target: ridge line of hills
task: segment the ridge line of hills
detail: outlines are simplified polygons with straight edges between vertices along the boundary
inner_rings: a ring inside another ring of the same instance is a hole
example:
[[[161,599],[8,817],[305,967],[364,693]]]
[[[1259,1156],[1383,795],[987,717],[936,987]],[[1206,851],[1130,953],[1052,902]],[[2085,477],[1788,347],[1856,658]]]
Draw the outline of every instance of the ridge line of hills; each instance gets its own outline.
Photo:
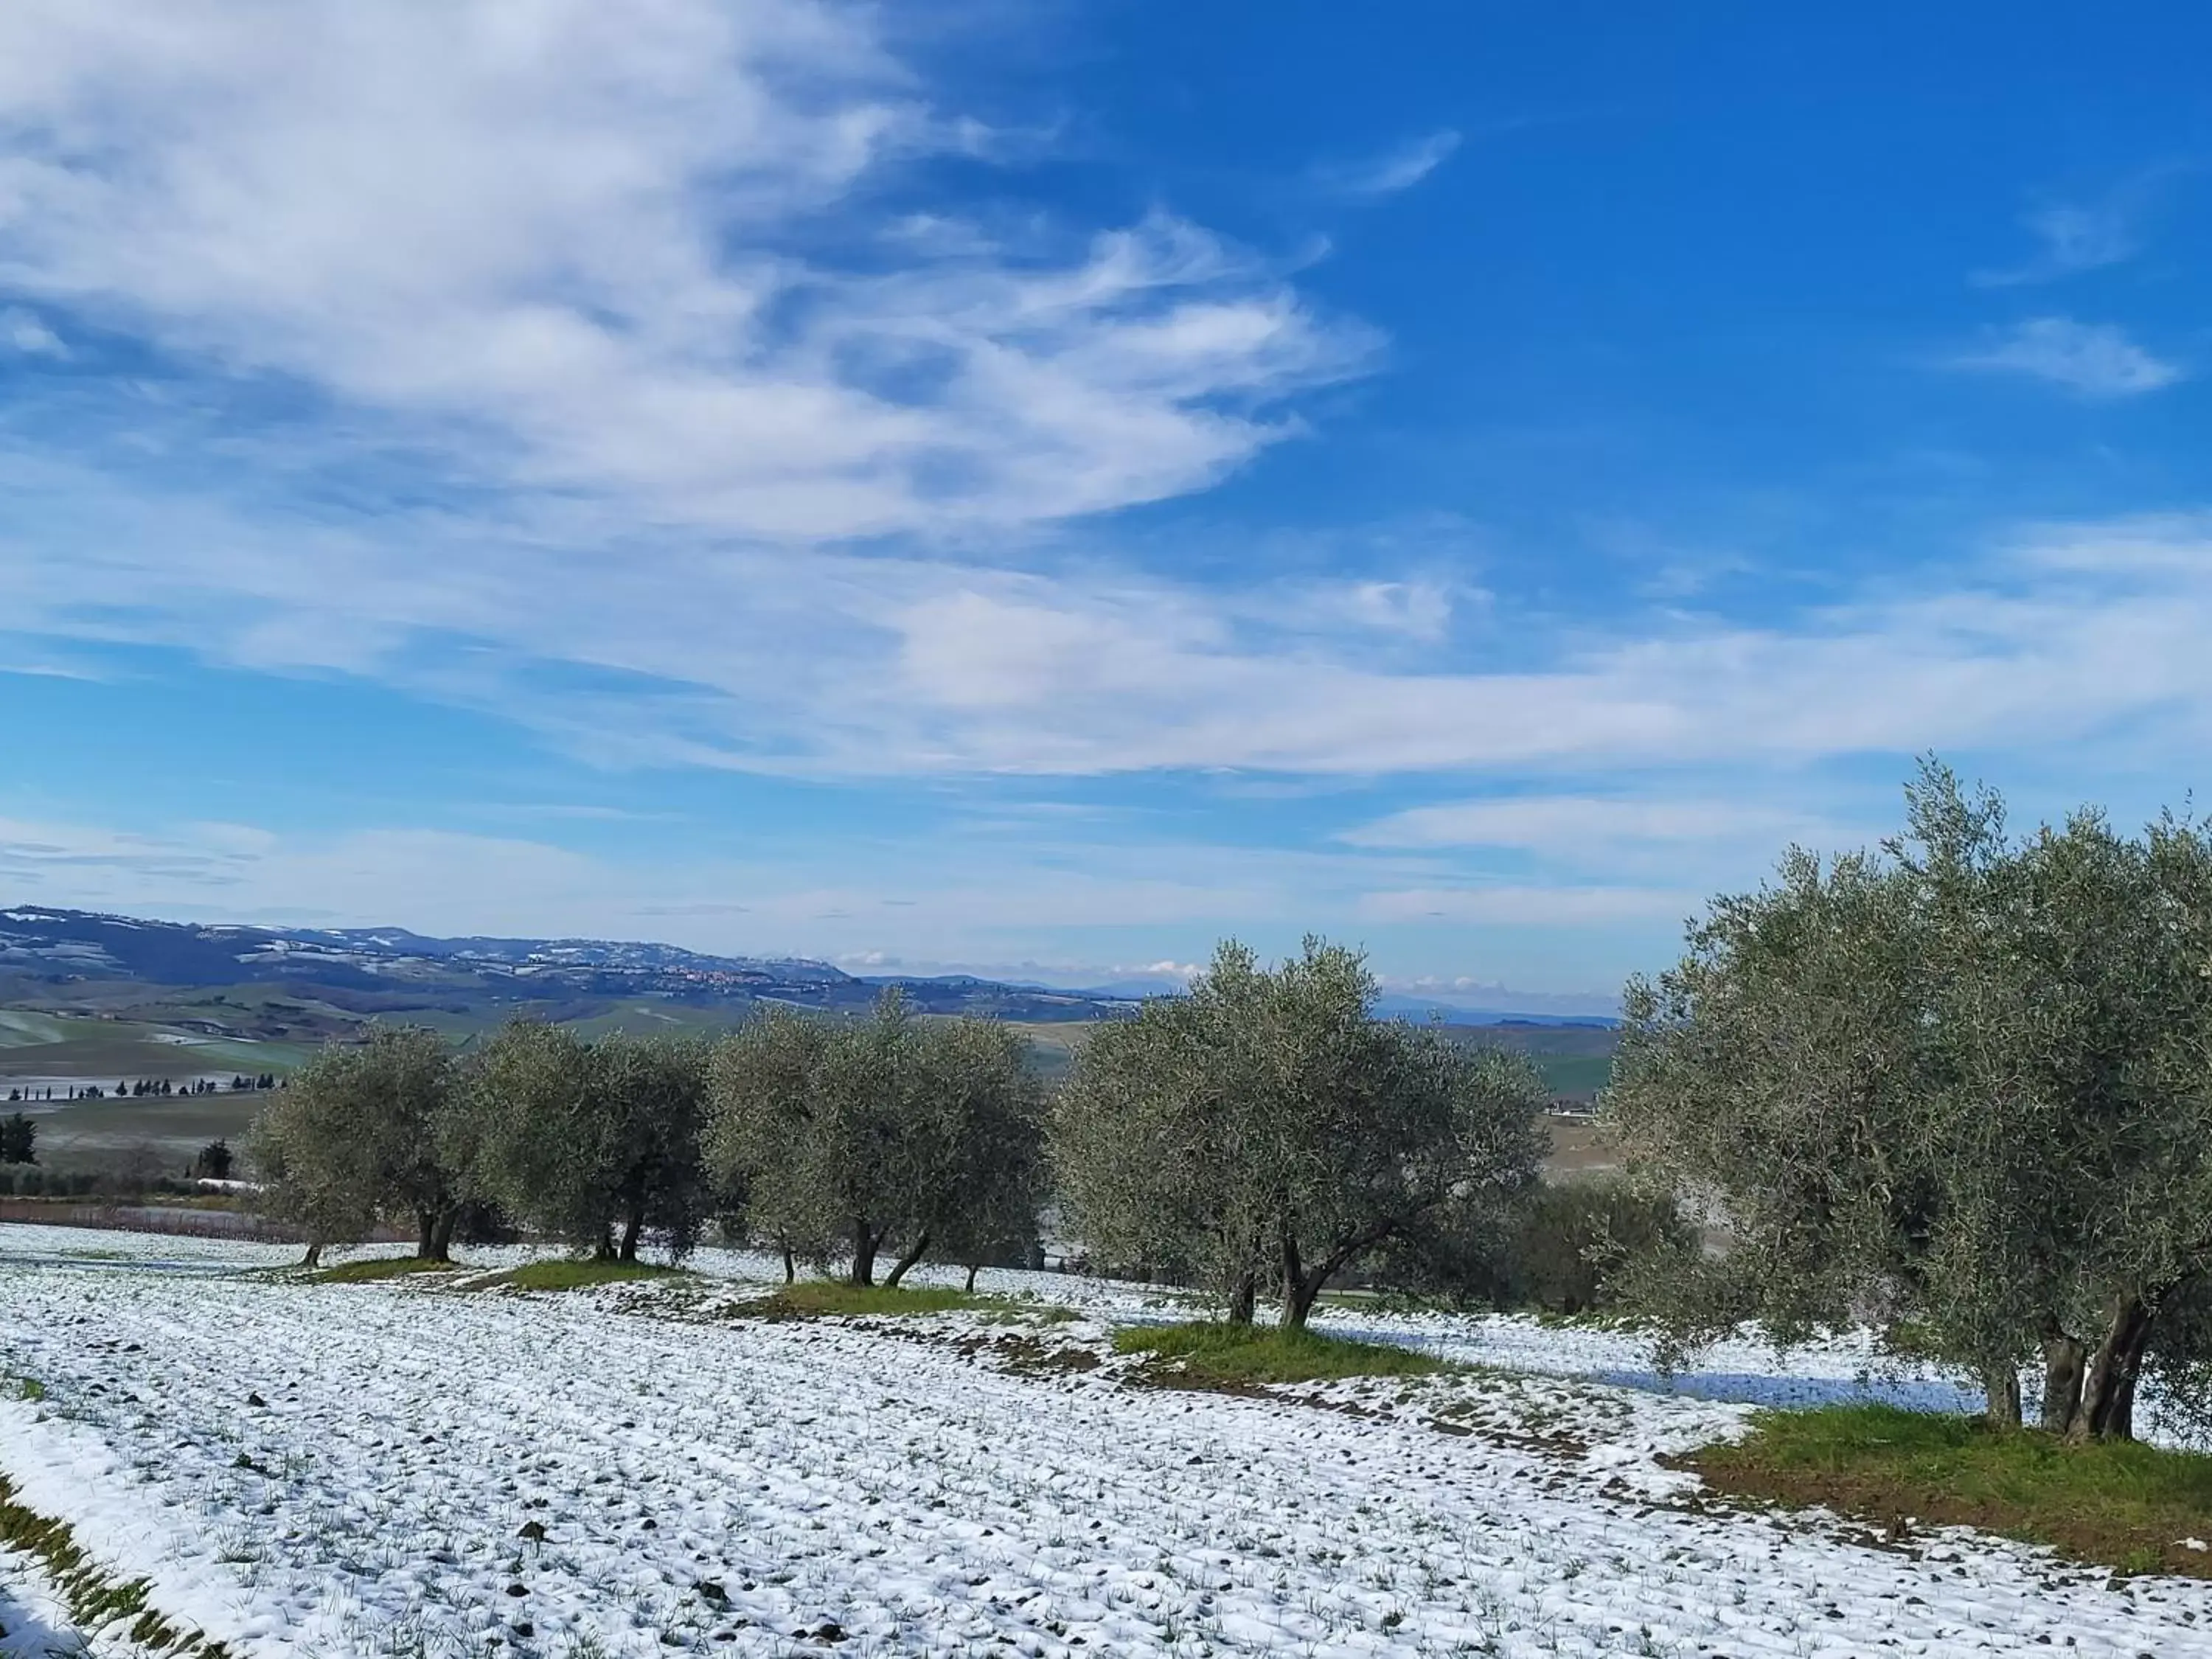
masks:
[[[1067,989],[972,975],[856,975],[814,958],[713,955],[661,943],[572,938],[436,937],[400,927],[318,928],[167,921],[35,904],[0,910],[0,1000],[50,1000],[64,986],[106,1002],[134,986],[203,991],[233,986],[272,987],[309,994],[356,1015],[400,1014],[416,1007],[459,1013],[486,1002],[500,1005],[644,997],[699,1007],[774,1001],[826,1009],[865,1006],[886,986],[900,986],[927,1013],[982,1013],[1026,1021],[1088,1020],[1127,1009],[1149,994],[1172,994],[1171,988],[1127,984]],[[1401,997],[1385,1000],[1389,1012],[1440,1012],[1456,1024],[1610,1026],[1607,1018],[1462,1009]]]

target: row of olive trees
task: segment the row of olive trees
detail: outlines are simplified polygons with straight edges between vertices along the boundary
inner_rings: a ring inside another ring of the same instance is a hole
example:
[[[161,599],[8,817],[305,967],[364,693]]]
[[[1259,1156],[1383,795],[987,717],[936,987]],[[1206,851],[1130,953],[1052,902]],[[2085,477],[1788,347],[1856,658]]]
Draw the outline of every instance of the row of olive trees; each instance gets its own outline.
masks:
[[[1645,1299],[1692,1340],[1755,1316],[1786,1341],[1817,1325],[1872,1317],[1901,1348],[1981,1375],[1994,1421],[2020,1422],[2020,1367],[2041,1363],[2043,1426],[2076,1439],[2129,1437],[2138,1377],[2155,1369],[2173,1396],[2204,1399],[2212,1364],[2212,830],[2169,817],[2130,837],[2088,811],[2024,839],[2008,835],[2001,804],[1930,763],[1911,793],[1910,832],[1881,854],[1822,860],[1793,853],[1770,886],[1714,902],[1680,964],[1655,982],[1633,983],[1607,1110],[1627,1149],[1657,1185],[1692,1195],[1734,1242],[1725,1251],[1655,1255]]]
[[[465,1217],[493,1208],[537,1232],[625,1261],[651,1237],[680,1256],[711,1219],[796,1263],[843,1264],[855,1285],[897,1284],[924,1259],[969,1267],[1027,1256],[1048,1199],[1058,1198],[1061,1221],[1103,1264],[1211,1285],[1242,1322],[1267,1293],[1288,1326],[1302,1326],[1325,1285],[1353,1270],[1406,1287],[1490,1288],[1541,1152],[1545,1087],[1528,1061],[1375,1016],[1376,985],[1357,953],[1310,940],[1302,954],[1271,971],[1231,943],[1185,995],[1096,1030],[1057,1097],[1048,1104],[1018,1032],[995,1021],[920,1019],[893,994],[869,1020],[843,1022],[775,1009],[720,1042],[581,1037],[557,1026],[518,1022],[465,1054],[424,1030],[386,1030],[317,1056],[263,1119],[253,1151],[276,1207],[319,1243],[362,1238],[380,1221],[404,1218],[425,1257],[444,1260]]]
[[[323,1049],[258,1121],[252,1150],[272,1211],[307,1231],[313,1257],[323,1243],[356,1241],[397,1220],[414,1228],[422,1257],[447,1261],[456,1231],[471,1215],[493,1212],[611,1261],[633,1261],[648,1237],[680,1259],[710,1221],[811,1261],[825,1262],[849,1245],[854,1279],[870,1284],[877,1255],[889,1245],[901,1252],[892,1281],[925,1256],[974,1266],[1024,1250],[1034,1235],[1042,1129],[1039,1091],[1021,1043],[1006,1028],[982,1021],[920,1021],[894,994],[865,1022],[837,1023],[779,1012],[718,1043],[685,1037],[586,1039],[561,1026],[518,1020],[466,1052],[423,1028],[374,1028],[365,1042]]]

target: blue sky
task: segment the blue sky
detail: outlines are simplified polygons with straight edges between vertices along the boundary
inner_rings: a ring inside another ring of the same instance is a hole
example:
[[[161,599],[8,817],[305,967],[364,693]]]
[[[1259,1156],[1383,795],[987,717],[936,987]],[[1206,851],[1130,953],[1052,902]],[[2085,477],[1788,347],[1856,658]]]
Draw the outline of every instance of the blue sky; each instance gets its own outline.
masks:
[[[696,947],[1081,980],[1194,961],[1228,932],[1274,951],[1310,930],[1365,944],[1389,984],[1533,1007],[1601,1006],[1627,972],[1662,965],[1705,894],[1756,881],[1785,843],[1862,846],[1893,825],[1913,756],[1935,750],[2037,817],[2092,799],[2132,820],[2197,793],[2212,702],[2212,462],[2206,454],[2212,115],[2197,73],[2212,28],[2193,8],[1622,6],[1265,3],[649,4],[22,0],[0,30],[0,897],[180,916],[663,938]]]

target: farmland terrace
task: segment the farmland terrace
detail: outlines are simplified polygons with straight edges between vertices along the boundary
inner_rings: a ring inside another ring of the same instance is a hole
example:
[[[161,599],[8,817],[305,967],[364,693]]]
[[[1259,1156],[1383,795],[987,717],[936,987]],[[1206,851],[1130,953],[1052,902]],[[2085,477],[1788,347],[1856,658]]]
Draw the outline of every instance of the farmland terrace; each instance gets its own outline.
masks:
[[[767,1263],[708,1252],[690,1273],[554,1295],[483,1286],[517,1252],[481,1252],[466,1268],[357,1283],[312,1282],[269,1247],[0,1227],[0,1470],[21,1509],[58,1520],[112,1576],[137,1580],[176,1646],[206,1638],[240,1654],[1024,1653],[1835,1656],[2021,1653],[2057,1631],[2083,1656],[2212,1655],[2212,1583],[2172,1577],[2112,1580],[2026,1546],[1929,1528],[1902,1542],[1850,1522],[1717,1503],[1664,1456],[1743,1431],[1753,1401],[1876,1395],[1921,1404],[1972,1404],[1929,1376],[1874,1370],[1863,1345],[1844,1340],[1779,1365],[1755,1343],[1721,1350],[1677,1392],[1661,1392],[1634,1338],[1507,1318],[1332,1311],[1341,1333],[1398,1341],[1486,1368],[1223,1392],[1193,1390],[1114,1348],[1112,1326],[1190,1317],[1188,1304],[1139,1288],[1044,1275],[985,1274],[983,1302],[912,1316],[775,1317]],[[0,1555],[0,1590],[27,1607],[43,1590],[36,1560]],[[118,1652],[121,1637],[93,1623],[75,1634]]]

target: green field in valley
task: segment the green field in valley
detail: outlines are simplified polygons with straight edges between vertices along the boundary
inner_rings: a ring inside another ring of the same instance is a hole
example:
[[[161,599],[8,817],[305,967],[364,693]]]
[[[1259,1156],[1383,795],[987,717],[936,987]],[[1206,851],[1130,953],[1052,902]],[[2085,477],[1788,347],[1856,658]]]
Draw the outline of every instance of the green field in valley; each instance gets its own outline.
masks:
[[[329,1037],[361,1030],[362,1017],[334,1005],[272,988],[233,987],[220,992],[172,992],[94,1012],[47,1008],[0,1008],[0,1103],[12,1088],[66,1093],[95,1083],[109,1094],[101,1100],[38,1102],[42,1161],[59,1165],[98,1162],[141,1146],[179,1166],[210,1139],[240,1140],[264,1098],[255,1094],[114,1097],[116,1084],[165,1079],[179,1088],[195,1079],[290,1073]],[[694,1006],[648,997],[612,1001],[407,1010],[389,1018],[433,1027],[456,1042],[468,1042],[517,1013],[556,1019],[592,1038],[619,1030],[641,1035],[683,1031],[711,1037],[743,1017],[727,1006]],[[1454,1035],[1527,1053],[1562,1100],[1588,1103],[1605,1081],[1616,1033],[1601,1027],[1528,1025],[1455,1026]],[[1096,1027],[1092,1022],[1017,1022],[1048,1080],[1065,1077],[1081,1043]]]

